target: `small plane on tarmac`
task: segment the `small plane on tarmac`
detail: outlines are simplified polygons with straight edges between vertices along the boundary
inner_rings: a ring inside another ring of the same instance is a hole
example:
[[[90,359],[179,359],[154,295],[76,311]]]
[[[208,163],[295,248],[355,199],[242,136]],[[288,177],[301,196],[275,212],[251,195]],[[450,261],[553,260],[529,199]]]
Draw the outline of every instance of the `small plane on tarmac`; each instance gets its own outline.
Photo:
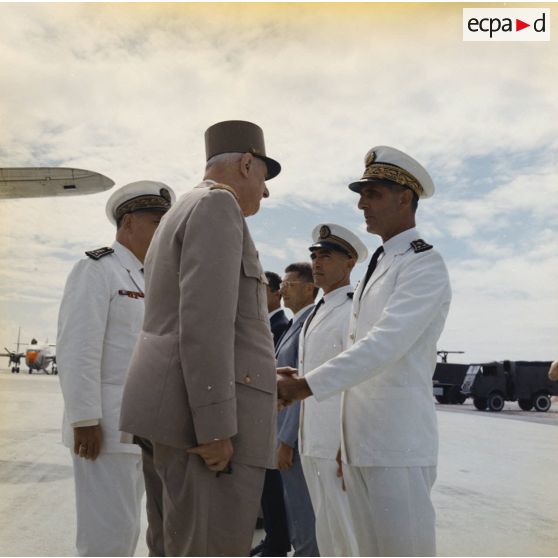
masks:
[[[71,196],[97,193],[109,189],[114,185],[114,181],[99,173],[81,169],[57,167],[30,167],[28,168],[0,168],[0,199],[29,198],[60,196]]]
[[[56,363],[56,355],[51,352],[50,347],[55,346],[46,342],[41,347],[36,339],[32,339],[28,347],[25,352],[20,352],[20,345],[25,344],[20,341],[21,327],[18,331],[18,340],[16,344],[16,351],[11,351],[5,347],[6,353],[0,354],[0,356],[5,356],[9,358],[9,364],[12,373],[20,373],[21,360],[23,357],[28,368],[28,373],[31,374],[35,371],[47,374],[57,375],[58,371]]]

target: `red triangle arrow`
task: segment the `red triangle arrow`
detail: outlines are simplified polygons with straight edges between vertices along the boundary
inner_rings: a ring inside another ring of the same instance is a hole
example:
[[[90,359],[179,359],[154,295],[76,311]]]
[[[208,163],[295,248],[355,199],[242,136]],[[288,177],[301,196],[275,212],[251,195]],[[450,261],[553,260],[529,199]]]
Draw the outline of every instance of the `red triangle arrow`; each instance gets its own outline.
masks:
[[[526,23],[521,20],[516,18],[516,31],[519,31],[524,29],[531,26],[529,25],[531,24]]]

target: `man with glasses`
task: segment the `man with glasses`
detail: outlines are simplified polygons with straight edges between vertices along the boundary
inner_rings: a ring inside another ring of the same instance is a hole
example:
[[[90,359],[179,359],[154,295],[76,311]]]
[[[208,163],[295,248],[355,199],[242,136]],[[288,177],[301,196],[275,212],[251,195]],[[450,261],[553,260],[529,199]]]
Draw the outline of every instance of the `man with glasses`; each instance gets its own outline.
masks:
[[[277,466],[281,472],[291,542],[295,556],[319,556],[315,535],[315,520],[310,498],[302,469],[298,447],[298,435],[300,407],[297,403],[279,412],[277,436],[278,440],[277,457]],[[305,320],[311,314],[318,290],[313,281],[312,268],[308,262],[290,264],[286,268],[280,288],[285,306],[293,312],[292,323],[277,344],[276,355],[278,367],[296,367],[298,362],[298,354],[299,336]]]

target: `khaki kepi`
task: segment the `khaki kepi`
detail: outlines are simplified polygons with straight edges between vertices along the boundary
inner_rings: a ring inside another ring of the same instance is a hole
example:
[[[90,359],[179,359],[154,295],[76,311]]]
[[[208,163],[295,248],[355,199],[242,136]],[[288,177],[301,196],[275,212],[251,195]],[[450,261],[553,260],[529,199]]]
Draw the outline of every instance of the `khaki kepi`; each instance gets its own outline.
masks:
[[[265,148],[264,137],[262,129],[257,125],[247,121],[232,120],[217,123],[208,128],[205,133],[206,161],[217,155],[225,153],[251,153],[266,163],[268,171],[266,178],[268,180],[278,175],[281,169],[280,163],[271,158],[267,157]]]

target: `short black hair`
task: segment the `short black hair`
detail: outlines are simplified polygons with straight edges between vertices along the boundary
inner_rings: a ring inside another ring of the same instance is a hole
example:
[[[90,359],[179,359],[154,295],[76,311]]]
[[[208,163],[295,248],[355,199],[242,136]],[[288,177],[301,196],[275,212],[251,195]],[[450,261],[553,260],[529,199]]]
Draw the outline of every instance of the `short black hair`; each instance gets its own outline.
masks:
[[[285,273],[293,272],[298,274],[299,277],[305,282],[312,283],[314,282],[312,270],[312,266],[306,262],[296,262],[288,265],[285,269]],[[313,298],[317,296],[319,289],[318,287],[314,287]]]
[[[277,292],[280,288],[281,278],[277,273],[270,271],[265,271],[265,274],[267,278],[270,290],[273,292]]]
[[[395,191],[400,192],[407,190],[411,191],[413,197],[412,198],[411,207],[414,214],[417,211],[419,198],[415,191],[410,188],[406,186],[401,185],[391,181],[385,181],[385,185]]]

